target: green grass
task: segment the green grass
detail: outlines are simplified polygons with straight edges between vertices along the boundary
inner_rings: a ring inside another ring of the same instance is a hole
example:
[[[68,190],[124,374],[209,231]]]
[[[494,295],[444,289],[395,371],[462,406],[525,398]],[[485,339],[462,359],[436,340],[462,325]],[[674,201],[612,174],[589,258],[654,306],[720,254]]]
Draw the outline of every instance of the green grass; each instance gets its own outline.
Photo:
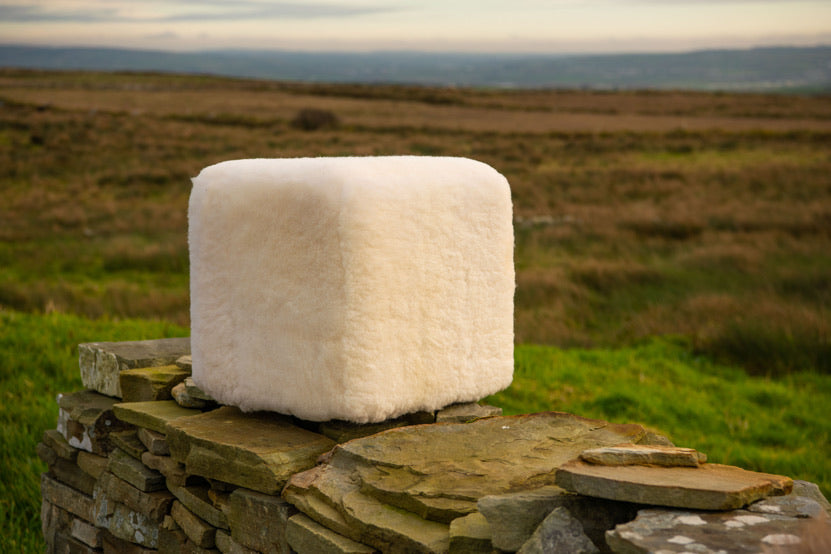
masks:
[[[622,423],[636,422],[669,436],[677,445],[693,447],[707,453],[711,461],[731,464],[754,470],[781,474],[818,483],[826,496],[831,496],[831,422],[824,416],[831,401],[831,376],[803,372],[776,379],[752,377],[734,366],[717,364],[704,357],[694,355],[690,342],[680,338],[653,338],[633,346],[603,349],[564,349],[534,345],[517,345],[515,378],[512,387],[486,400],[512,413],[557,410]],[[134,340],[187,335],[188,329],[156,320],[91,319],[58,313],[36,314],[0,309],[0,488],[0,552],[41,552],[39,474],[46,469],[34,453],[43,431],[55,428],[57,416],[56,393],[81,390],[77,359],[77,343],[93,341]]]
[[[0,422],[0,530],[0,552],[42,552],[44,548],[40,526],[40,503],[39,474],[47,469],[35,454],[35,447],[45,430],[56,428],[58,408],[54,399],[58,393],[82,389],[77,360],[77,344],[94,341],[137,340],[187,335],[189,330],[162,321],[140,320],[87,319],[80,317],[55,313],[44,315],[17,312],[0,308]]]

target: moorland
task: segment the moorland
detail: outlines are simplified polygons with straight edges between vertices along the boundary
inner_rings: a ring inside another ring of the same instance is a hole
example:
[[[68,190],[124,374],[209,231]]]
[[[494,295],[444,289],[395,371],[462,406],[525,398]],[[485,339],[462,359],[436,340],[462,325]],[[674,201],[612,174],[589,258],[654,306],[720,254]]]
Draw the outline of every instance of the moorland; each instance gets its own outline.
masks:
[[[327,83],[371,83],[512,88],[668,89],[773,92],[828,93],[831,88],[831,68],[827,66],[831,45],[788,47],[783,46],[656,53],[564,54],[480,53],[449,53],[396,51],[348,52],[315,52],[292,50],[256,50],[240,49],[181,52],[116,48],[72,47],[53,47],[0,44],[0,67],[55,69],[71,68],[98,71],[120,70],[219,75],[234,77]]]
[[[45,468],[33,453],[42,431],[55,426],[54,393],[80,388],[75,345],[83,341],[155,338],[188,334],[187,204],[191,178],[207,165],[233,158],[407,154],[465,156],[486,162],[508,177],[513,195],[517,281],[515,320],[517,370],[514,386],[490,399],[510,413],[554,409],[617,421],[641,422],[707,454],[713,460],[815,481],[831,494],[831,425],[826,418],[831,386],[831,96],[815,96],[656,91],[501,90],[380,85],[310,84],[159,74],[0,70],[0,441],[0,523],[11,532],[0,543],[7,552],[39,547],[37,474]]]

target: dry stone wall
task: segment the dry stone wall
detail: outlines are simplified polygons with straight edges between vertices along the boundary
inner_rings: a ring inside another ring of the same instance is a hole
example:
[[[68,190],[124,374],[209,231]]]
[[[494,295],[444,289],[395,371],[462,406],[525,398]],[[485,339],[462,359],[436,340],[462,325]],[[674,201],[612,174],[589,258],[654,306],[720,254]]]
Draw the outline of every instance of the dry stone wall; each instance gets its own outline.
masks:
[[[451,406],[436,413],[416,413],[378,424],[360,425],[340,421],[310,422],[274,413],[241,413],[237,408],[219,405],[191,382],[188,339],[80,344],[81,373],[87,390],[59,395],[57,428],[45,432],[36,452],[50,469],[42,475],[42,526],[48,552],[71,553],[114,552],[266,553],[475,552],[825,552],[831,549],[831,506],[813,484],[706,462],[706,457],[692,449],[674,447],[667,439],[634,424],[614,424],[556,412],[506,417],[498,408],[473,404]]]

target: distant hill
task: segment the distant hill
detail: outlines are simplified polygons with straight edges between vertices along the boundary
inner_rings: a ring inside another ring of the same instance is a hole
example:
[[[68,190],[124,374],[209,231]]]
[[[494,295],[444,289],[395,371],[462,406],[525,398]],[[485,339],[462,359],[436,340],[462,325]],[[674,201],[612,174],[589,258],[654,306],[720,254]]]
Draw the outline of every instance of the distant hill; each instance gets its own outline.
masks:
[[[59,48],[0,45],[0,67],[174,72],[299,81],[326,82],[392,83],[518,88],[670,89],[795,92],[831,92],[831,46],[758,48],[743,50],[714,50],[665,54],[548,55],[469,54],[393,52],[347,53],[229,50],[188,53],[102,48]]]

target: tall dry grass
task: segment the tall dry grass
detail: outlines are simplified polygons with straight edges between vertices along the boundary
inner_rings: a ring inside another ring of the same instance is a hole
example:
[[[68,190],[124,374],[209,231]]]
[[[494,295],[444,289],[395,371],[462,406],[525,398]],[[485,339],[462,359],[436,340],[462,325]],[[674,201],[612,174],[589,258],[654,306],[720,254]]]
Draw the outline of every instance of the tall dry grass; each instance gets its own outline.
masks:
[[[159,317],[185,324],[188,319],[186,209],[191,177],[205,166],[231,158],[407,154],[467,156],[489,163],[509,178],[516,220],[516,340],[564,345],[611,345],[632,342],[653,334],[687,334],[701,352],[740,363],[757,372],[774,374],[805,368],[829,371],[829,314],[831,310],[831,108],[828,97],[813,97],[666,92],[490,91],[413,87],[297,84],[161,75],[29,72],[5,70],[0,75],[0,304],[27,311],[57,310],[92,315]],[[303,109],[322,110],[338,119],[340,126],[309,131],[291,126],[292,119]]]

